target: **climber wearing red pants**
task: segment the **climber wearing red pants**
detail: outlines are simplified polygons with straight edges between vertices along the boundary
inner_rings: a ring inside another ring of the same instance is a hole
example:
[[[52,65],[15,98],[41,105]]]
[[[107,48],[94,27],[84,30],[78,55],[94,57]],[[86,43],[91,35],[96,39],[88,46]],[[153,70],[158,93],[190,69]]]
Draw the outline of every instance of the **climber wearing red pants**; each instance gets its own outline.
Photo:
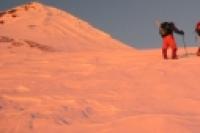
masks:
[[[167,49],[170,47],[172,50],[172,59],[177,59],[177,47],[175,39],[173,35],[173,32],[178,33],[176,34],[184,35],[184,31],[180,30],[177,28],[176,27],[173,22],[164,22],[162,23],[161,23],[159,28],[159,32],[163,40],[162,50],[162,54],[164,59],[168,59],[167,53]]]

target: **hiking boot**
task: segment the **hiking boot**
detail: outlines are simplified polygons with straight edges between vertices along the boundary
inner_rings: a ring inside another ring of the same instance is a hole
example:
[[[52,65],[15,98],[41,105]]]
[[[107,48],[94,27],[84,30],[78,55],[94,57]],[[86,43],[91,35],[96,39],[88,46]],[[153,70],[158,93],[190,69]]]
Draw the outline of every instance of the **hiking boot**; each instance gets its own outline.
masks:
[[[173,56],[172,59],[178,59],[178,56]]]
[[[177,49],[173,49],[172,52],[172,59],[178,59],[178,57],[176,53]]]
[[[168,59],[167,54],[167,50],[166,49],[162,49],[163,60],[164,59]]]

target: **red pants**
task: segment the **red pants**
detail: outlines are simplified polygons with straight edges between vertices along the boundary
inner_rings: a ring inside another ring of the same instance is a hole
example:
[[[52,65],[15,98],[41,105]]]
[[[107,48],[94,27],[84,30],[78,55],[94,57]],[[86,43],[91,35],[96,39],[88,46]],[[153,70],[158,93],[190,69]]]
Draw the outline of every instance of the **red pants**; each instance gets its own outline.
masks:
[[[196,52],[197,56],[200,56],[200,48],[199,46],[197,53]]]
[[[168,35],[164,37],[163,36],[163,40],[162,53],[164,59],[165,59],[169,58],[167,56],[167,49],[170,47],[172,50],[172,59],[176,59],[177,57],[177,53],[176,55],[177,48],[175,40],[173,35]]]

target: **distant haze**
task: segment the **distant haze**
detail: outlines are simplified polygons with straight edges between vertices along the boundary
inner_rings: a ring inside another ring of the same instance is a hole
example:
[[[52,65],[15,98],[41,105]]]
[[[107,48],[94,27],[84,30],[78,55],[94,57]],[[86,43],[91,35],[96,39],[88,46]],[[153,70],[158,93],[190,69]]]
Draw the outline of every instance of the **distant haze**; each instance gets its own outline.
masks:
[[[87,21],[96,27],[110,34],[114,37],[124,42],[137,48],[147,48],[160,47],[161,43],[161,39],[158,33],[158,29],[156,28],[154,24],[157,19],[161,20],[173,21],[182,29],[186,32],[186,37],[185,35],[186,42],[189,45],[197,46],[194,40],[194,26],[197,21],[200,20],[199,10],[200,0],[167,0],[153,0],[149,1],[145,0],[109,0],[99,0],[101,1],[93,0],[67,0],[63,1],[49,0],[37,0],[40,2],[48,4],[67,11]],[[30,2],[30,0],[1,0],[0,5],[0,10],[4,10],[26,2]],[[177,36],[177,43],[182,47],[182,38],[179,36]]]

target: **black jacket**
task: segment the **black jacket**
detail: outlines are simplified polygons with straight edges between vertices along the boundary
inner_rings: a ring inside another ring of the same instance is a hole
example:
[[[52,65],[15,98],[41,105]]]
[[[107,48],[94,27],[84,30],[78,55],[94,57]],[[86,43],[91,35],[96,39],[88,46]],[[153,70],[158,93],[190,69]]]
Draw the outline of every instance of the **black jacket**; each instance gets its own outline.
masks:
[[[173,34],[173,32],[178,33],[176,34],[184,35],[184,32],[183,31],[178,29],[174,24],[173,22],[164,22],[160,24],[159,32],[162,37],[164,37],[168,35]]]

